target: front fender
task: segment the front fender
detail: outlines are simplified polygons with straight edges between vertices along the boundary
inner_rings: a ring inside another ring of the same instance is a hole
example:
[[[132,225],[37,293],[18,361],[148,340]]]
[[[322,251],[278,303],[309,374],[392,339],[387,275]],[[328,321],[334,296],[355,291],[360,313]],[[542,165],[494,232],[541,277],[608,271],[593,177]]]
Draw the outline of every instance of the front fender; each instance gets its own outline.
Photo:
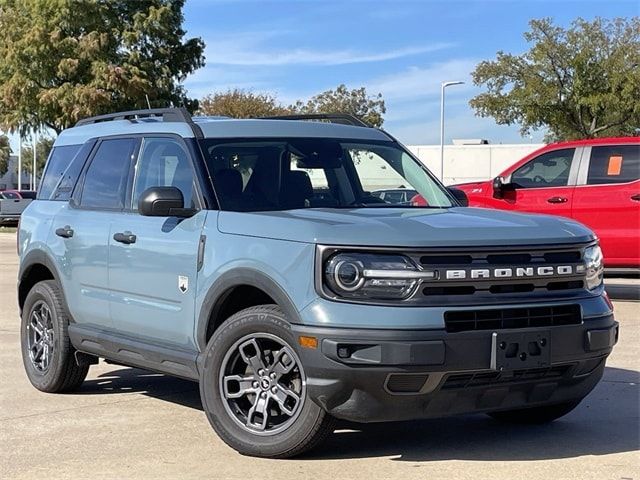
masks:
[[[238,286],[250,286],[260,289],[272,298],[284,312],[291,323],[298,324],[302,322],[298,310],[292,300],[281,285],[268,275],[254,268],[239,267],[229,270],[222,274],[213,284],[206,293],[199,313],[196,334],[196,340],[199,351],[204,351],[207,341],[206,337],[209,320],[212,316],[216,318],[216,313],[227,292]]]

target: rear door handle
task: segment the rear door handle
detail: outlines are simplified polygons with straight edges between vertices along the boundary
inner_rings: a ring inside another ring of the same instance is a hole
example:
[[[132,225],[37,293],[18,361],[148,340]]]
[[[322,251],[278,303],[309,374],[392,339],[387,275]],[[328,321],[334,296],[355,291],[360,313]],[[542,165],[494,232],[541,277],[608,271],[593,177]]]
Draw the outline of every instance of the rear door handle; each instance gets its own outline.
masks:
[[[636,194],[634,195],[630,196],[631,200],[636,201],[640,201],[640,194]]]
[[[132,244],[136,242],[136,235],[135,235],[128,231],[127,231],[119,233],[121,232],[113,234],[113,239],[117,242],[125,244]]]
[[[569,200],[565,197],[564,197],[554,196],[556,197],[552,197],[547,200],[548,203],[558,204],[563,203],[565,203]]]
[[[74,230],[68,225],[65,226],[60,228],[56,228],[55,233],[56,235],[63,238],[69,238],[73,237],[74,233]]]

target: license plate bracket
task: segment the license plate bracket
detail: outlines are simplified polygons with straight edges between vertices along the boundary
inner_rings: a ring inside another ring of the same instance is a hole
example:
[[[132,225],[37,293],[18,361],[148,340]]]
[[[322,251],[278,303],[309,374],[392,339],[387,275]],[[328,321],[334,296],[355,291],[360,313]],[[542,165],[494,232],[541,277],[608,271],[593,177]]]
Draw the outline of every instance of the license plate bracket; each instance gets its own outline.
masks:
[[[492,337],[491,369],[499,371],[546,367],[550,366],[550,330],[537,330],[532,332],[493,332]]]

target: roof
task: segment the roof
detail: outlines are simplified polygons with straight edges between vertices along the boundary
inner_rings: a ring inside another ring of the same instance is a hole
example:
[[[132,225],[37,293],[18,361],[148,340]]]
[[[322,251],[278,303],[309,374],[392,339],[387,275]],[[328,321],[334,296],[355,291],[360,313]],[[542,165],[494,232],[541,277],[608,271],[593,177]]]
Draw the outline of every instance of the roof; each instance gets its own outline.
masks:
[[[222,117],[194,117],[192,122],[200,127],[205,138],[290,137],[309,137],[383,141],[388,141],[392,139],[379,129],[316,121],[261,119],[231,119]],[[54,145],[58,146],[82,144],[91,138],[119,135],[138,134],[176,134],[184,138],[194,138],[194,133],[188,122],[164,121],[154,118],[145,118],[130,120],[115,120],[81,125],[64,130],[58,137]]]
[[[558,146],[575,147],[584,146],[605,144],[614,143],[631,143],[631,144],[640,142],[640,136],[631,137],[604,137],[588,139],[583,139],[566,141],[558,142],[550,144],[545,147],[554,147]]]

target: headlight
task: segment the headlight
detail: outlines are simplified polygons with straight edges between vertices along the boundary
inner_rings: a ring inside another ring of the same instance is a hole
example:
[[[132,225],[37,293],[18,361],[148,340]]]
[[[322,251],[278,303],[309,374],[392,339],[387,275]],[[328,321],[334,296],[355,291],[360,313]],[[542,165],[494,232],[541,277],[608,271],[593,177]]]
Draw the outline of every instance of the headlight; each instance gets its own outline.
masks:
[[[585,249],[584,256],[586,281],[586,285],[589,290],[592,290],[602,285],[604,268],[603,263],[603,257],[601,249],[599,245],[593,245]]]
[[[432,272],[421,270],[408,258],[401,255],[369,254],[361,253],[339,253],[329,258],[324,267],[324,283],[336,296],[352,299],[378,299],[382,300],[405,299],[412,295],[421,279],[433,279],[435,274]]]

